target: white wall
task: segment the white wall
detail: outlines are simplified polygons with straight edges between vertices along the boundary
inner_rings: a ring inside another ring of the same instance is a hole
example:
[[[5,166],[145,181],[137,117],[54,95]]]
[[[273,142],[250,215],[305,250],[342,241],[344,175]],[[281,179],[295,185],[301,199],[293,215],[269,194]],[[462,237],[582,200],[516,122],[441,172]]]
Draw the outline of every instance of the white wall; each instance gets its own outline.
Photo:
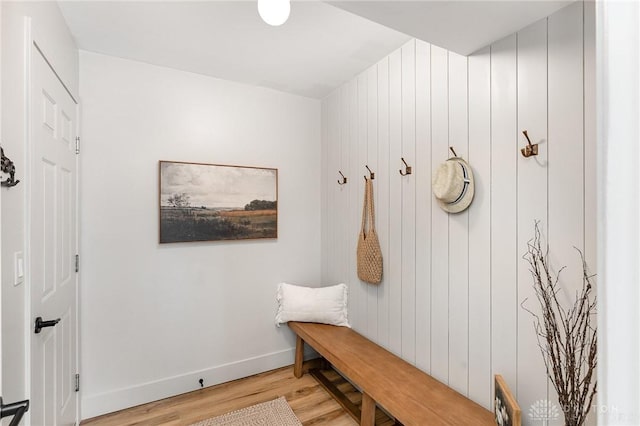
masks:
[[[638,309],[640,302],[640,228],[638,221],[640,214],[640,175],[638,171],[640,152],[638,141],[640,114],[640,3],[611,0],[598,2],[598,45],[598,194],[598,235],[601,282],[598,304],[600,330],[606,330],[599,337],[599,423],[605,425],[640,425],[640,316]]]
[[[596,266],[595,220],[594,4],[578,2],[466,58],[418,40],[410,42],[323,100],[323,281],[346,281],[350,288],[350,315],[355,329],[489,409],[492,405],[493,375],[502,373],[522,407],[525,424],[530,424],[529,407],[537,401],[549,399],[558,403],[547,380],[534,333],[532,316],[519,306],[527,298],[526,307],[536,311],[531,276],[522,257],[533,234],[534,220],[538,220],[551,246],[550,260],[555,268],[567,265],[560,282],[570,298],[582,283],[579,257],[572,246],[582,249],[593,272]],[[361,214],[365,163],[376,173],[374,185],[378,229],[384,258],[384,280],[379,286],[366,285],[356,278],[355,252]],[[434,203],[430,185],[432,170],[449,156],[448,145],[470,162],[475,175],[476,195],[469,211],[449,216]],[[522,129],[541,145],[539,157],[522,158],[519,149],[526,144]],[[400,177],[401,156],[415,169],[413,175]],[[348,185],[337,185],[338,169],[350,179]]]
[[[83,51],[80,56],[82,115],[81,178],[81,322],[82,418],[88,417],[199,388],[198,379],[203,377],[207,386],[293,363],[294,341],[289,329],[274,327],[276,284],[284,280],[314,286],[320,285],[320,101]],[[271,167],[279,169],[279,233],[278,240],[165,244],[158,244],[158,160],[169,160]]]
[[[24,284],[14,287],[13,254],[18,251],[25,252],[25,201],[24,182],[27,171],[25,165],[26,136],[25,131],[25,54],[26,50],[25,35],[25,20],[29,17],[33,39],[37,40],[43,51],[71,92],[76,95],[78,91],[78,62],[77,49],[55,2],[22,2],[2,1],[2,44],[0,49],[2,57],[2,113],[1,139],[6,155],[13,160],[17,170],[16,178],[24,181],[13,188],[2,188],[1,238],[2,252],[2,343],[3,397],[5,401],[13,401],[27,398],[27,339],[31,330],[31,321],[26,297],[27,289]]]

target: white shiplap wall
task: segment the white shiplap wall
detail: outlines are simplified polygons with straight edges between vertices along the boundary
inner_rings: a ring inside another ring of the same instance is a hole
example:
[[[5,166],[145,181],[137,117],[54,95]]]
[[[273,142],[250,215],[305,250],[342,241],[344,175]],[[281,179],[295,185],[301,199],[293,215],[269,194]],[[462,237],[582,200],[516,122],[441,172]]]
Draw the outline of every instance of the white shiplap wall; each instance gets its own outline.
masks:
[[[530,316],[520,305],[527,298],[526,307],[536,310],[527,263],[522,259],[537,219],[550,244],[552,265],[556,268],[567,265],[561,281],[568,297],[582,284],[576,246],[585,252],[590,266],[595,269],[595,225],[594,32],[593,2],[578,2],[466,58],[415,39],[331,94],[323,103],[324,194],[323,267],[325,283],[347,282],[350,290],[349,312],[354,329],[488,408],[492,406],[493,374],[502,374],[518,397],[526,424],[530,406],[537,401],[556,398],[546,378]],[[431,195],[431,171],[449,157],[449,145],[472,164],[477,189],[472,207],[459,215],[444,214]],[[355,254],[361,216],[365,164],[376,173],[374,184],[377,227],[384,257],[384,278],[378,287],[357,280]],[[518,151],[526,142],[521,132],[526,129],[540,150],[539,156],[526,159]],[[414,167],[413,175],[400,177],[401,157]],[[339,169],[350,179],[347,185],[337,185]]]

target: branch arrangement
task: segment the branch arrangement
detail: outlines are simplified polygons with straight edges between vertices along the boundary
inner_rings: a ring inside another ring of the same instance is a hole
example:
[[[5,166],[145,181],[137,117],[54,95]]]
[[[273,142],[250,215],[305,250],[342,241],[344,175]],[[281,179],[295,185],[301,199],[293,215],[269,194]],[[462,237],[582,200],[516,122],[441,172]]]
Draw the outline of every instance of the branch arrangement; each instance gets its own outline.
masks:
[[[543,251],[539,223],[536,221],[534,239],[528,242],[528,251],[523,257],[529,263],[535,292],[541,308],[541,313],[537,314],[524,307],[534,318],[534,326],[548,376],[557,392],[559,402],[565,415],[565,426],[583,426],[597,390],[596,368],[597,364],[597,328],[595,323],[596,299],[593,293],[593,276],[589,276],[583,253],[577,249],[582,261],[583,271],[582,288],[576,292],[576,298],[572,306],[565,310],[558,299],[558,294],[561,289],[558,283],[563,267],[554,277],[549,269],[548,258],[548,248]]]

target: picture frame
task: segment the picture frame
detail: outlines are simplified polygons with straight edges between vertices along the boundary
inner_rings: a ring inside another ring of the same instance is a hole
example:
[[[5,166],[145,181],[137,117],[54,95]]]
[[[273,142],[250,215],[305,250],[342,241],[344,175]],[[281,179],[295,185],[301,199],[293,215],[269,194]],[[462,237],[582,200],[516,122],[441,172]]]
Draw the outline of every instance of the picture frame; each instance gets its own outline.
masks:
[[[494,408],[494,413],[497,426],[521,426],[521,410],[515,398],[511,392],[504,378],[500,375],[495,375]]]
[[[278,169],[273,168],[170,161],[160,160],[159,165],[159,244],[184,242],[249,240],[260,239],[278,239]]]

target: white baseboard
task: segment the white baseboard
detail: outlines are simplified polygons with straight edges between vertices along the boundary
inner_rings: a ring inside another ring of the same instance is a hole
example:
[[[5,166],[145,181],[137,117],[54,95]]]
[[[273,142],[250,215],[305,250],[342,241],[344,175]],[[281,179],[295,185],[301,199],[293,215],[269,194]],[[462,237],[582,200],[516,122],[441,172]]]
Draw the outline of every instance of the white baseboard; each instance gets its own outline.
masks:
[[[211,386],[268,371],[292,364],[294,359],[294,348],[280,351],[184,374],[92,395],[83,396],[81,400],[81,415],[83,420],[131,407],[155,401],[199,389],[198,379],[203,378],[206,386]],[[314,358],[318,356],[313,350],[305,351],[305,359]]]

